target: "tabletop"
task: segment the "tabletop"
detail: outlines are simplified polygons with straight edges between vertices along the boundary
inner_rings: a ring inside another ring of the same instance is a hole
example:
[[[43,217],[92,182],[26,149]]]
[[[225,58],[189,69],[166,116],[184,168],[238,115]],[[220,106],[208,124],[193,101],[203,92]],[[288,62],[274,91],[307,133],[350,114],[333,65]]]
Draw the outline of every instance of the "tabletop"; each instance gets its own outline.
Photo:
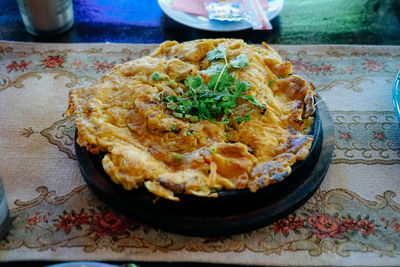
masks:
[[[164,14],[156,1],[108,1],[74,0],[75,24],[71,30],[62,35],[50,37],[37,37],[25,32],[15,0],[2,0],[0,5],[0,61],[0,166],[13,221],[10,233],[0,244],[0,262],[15,265],[31,260],[38,266],[64,260],[94,260],[118,263],[139,262],[141,266],[157,266],[162,261],[168,266],[199,266],[205,263],[283,266],[292,265],[313,266],[317,265],[342,266],[396,266],[400,260],[400,125],[393,110],[391,88],[400,66],[400,2],[396,0],[323,0],[286,0],[279,16],[272,20],[273,31],[208,32],[183,26]],[[74,147],[74,124],[62,116],[68,104],[68,90],[88,85],[99,78],[116,65],[148,54],[161,42],[168,40],[186,41],[201,38],[216,38],[220,37],[241,38],[250,43],[268,42],[284,59],[292,62],[294,72],[313,82],[331,116],[331,124],[334,130],[334,152],[330,167],[320,188],[304,205],[291,214],[252,232],[230,236],[190,237],[160,231],[118,213],[96,197],[87,186],[80,172]]]

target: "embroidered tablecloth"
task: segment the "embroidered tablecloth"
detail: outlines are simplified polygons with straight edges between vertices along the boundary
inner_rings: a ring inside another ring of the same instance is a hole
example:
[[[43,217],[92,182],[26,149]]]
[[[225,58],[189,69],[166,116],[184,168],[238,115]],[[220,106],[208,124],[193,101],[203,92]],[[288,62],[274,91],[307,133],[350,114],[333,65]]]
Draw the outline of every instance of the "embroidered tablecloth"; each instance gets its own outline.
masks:
[[[292,61],[294,72],[312,81],[330,110],[335,128],[334,156],[326,177],[320,188],[306,204],[289,216],[263,228],[245,234],[216,238],[186,237],[154,229],[116,213],[95,196],[87,187],[79,171],[74,150],[74,125],[62,116],[67,107],[68,91],[91,83],[115,65],[148,54],[156,45],[128,44],[44,44],[0,42],[0,165],[12,218],[12,226],[6,239],[0,242],[0,261],[31,260],[91,260],[174,261],[233,263],[264,265],[372,265],[379,266],[400,264],[400,127],[393,110],[391,100],[392,83],[400,67],[400,47],[372,46],[273,46],[285,59]]]

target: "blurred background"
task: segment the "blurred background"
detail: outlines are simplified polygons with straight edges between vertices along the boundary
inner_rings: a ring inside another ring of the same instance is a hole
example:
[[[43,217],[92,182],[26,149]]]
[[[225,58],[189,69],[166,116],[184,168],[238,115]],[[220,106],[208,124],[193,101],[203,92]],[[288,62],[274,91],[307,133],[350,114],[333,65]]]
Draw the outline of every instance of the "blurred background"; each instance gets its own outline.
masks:
[[[270,43],[289,44],[389,44],[396,45],[400,44],[400,0],[286,0],[279,16],[272,20],[273,31],[265,31],[244,30],[235,32],[211,32],[195,29],[181,25],[165,15],[159,6],[157,0],[73,0],[75,23],[72,29],[63,35],[52,37],[36,37],[26,32],[21,19],[17,5],[16,0],[0,0],[0,39],[14,41],[55,42],[105,42],[128,43],[157,43],[168,40],[184,41],[199,38],[234,37],[242,38],[249,42],[255,42],[266,41]]]

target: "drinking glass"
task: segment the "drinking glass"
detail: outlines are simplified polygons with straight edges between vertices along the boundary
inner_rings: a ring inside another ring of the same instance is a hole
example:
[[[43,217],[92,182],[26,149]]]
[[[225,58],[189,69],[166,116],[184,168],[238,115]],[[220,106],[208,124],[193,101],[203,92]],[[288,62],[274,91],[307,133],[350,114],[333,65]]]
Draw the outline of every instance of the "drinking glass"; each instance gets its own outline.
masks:
[[[4,188],[2,181],[2,176],[0,171],[0,240],[3,239],[8,232],[11,222],[8,206]]]

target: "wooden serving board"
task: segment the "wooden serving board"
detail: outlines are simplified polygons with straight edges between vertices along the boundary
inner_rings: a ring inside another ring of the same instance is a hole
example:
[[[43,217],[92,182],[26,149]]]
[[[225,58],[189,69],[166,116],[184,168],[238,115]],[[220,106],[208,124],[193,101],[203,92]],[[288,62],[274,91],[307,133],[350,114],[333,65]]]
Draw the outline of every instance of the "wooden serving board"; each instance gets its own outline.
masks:
[[[101,163],[101,156],[91,154],[75,142],[75,147],[80,169],[87,184],[99,198],[120,212],[150,226],[173,233],[195,236],[216,236],[236,234],[250,231],[269,224],[280,218],[289,214],[306,202],[318,188],[324,178],[333,154],[334,138],[334,131],[332,119],[325,103],[320,102],[315,120],[313,145],[307,158],[294,166],[293,171],[284,181],[269,186],[254,193],[245,190],[225,191],[221,192],[219,198],[204,198],[187,195],[180,196],[180,203],[162,199],[154,201],[155,196],[143,188],[126,192],[120,185],[113,183],[103,169]]]

